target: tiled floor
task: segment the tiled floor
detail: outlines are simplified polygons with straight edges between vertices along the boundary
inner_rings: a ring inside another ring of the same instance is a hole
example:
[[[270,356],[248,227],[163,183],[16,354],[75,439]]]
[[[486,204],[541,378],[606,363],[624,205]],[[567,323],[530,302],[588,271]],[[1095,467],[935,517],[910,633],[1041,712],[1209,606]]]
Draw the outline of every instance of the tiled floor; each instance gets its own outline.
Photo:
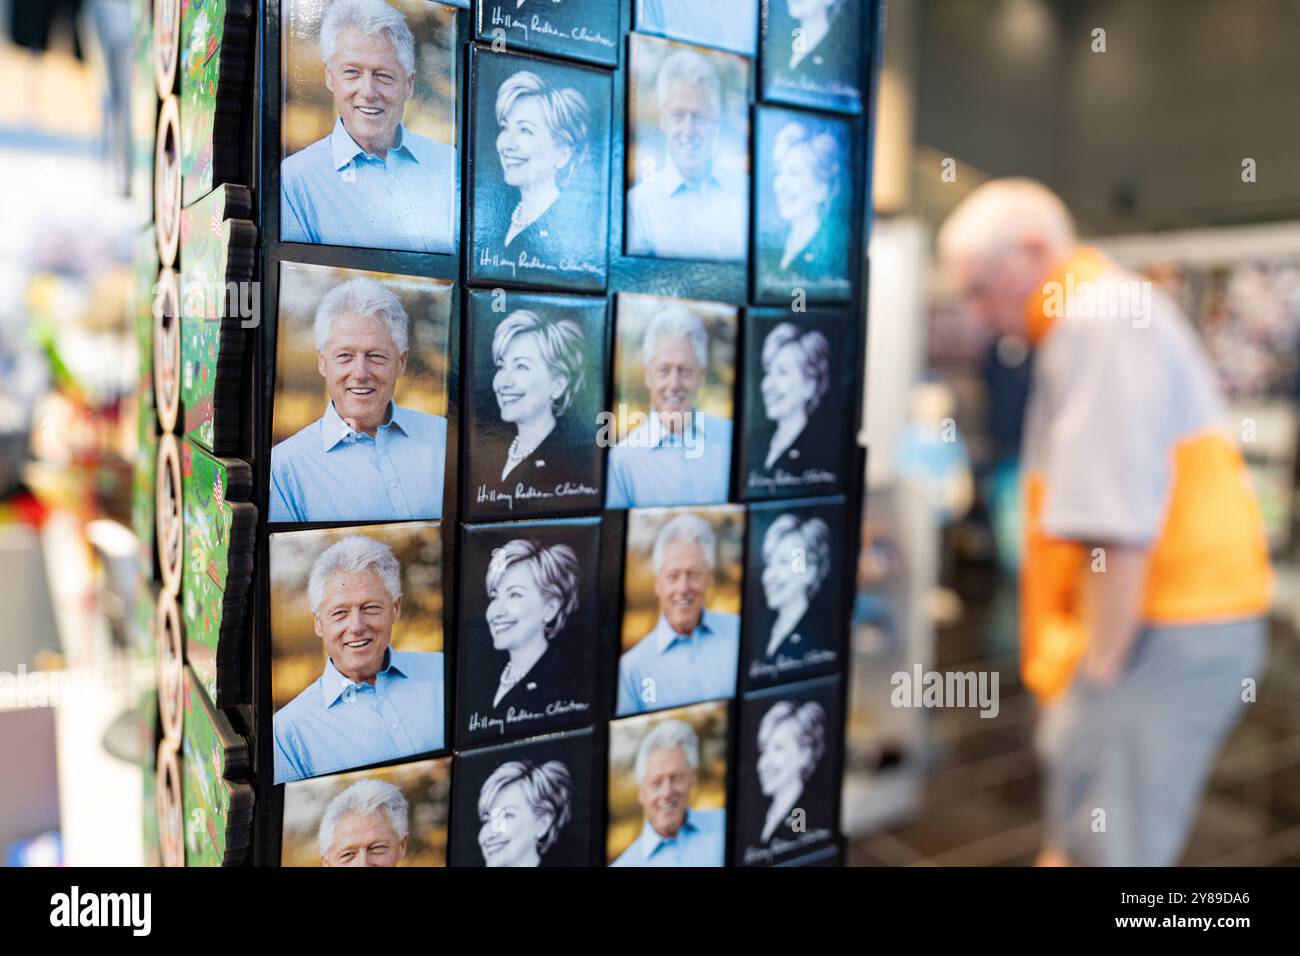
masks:
[[[1015,654],[986,654],[983,647],[1007,647],[1010,642],[991,637],[985,624],[990,600],[968,594],[962,623],[939,632],[936,670],[999,670],[1001,709],[997,719],[981,719],[976,709],[938,710],[932,715],[929,769],[922,805],[911,822],[862,836],[849,846],[850,865],[894,865],[1013,866],[1031,864],[1040,845],[1040,778],[1031,743],[1034,723],[1034,702],[1019,682]],[[1273,627],[1269,665],[1257,695],[1219,756],[1181,865],[1300,865],[1300,642],[1290,622],[1278,622]]]

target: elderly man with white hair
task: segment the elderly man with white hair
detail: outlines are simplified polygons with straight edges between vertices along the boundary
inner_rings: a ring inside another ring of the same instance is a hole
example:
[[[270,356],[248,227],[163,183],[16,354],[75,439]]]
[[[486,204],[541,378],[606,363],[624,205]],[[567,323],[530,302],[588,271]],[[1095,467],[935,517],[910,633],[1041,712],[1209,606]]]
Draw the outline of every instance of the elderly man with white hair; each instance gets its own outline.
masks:
[[[338,540],[317,557],[309,573],[307,593],[316,632],[328,656],[322,674],[273,716],[276,784],[438,750],[444,743],[444,664],[442,652],[401,652],[390,647],[393,625],[401,617],[401,565],[386,543],[355,534]]]
[[[678,719],[667,719],[656,724],[642,740],[637,753],[635,767],[639,802],[644,809],[645,822],[639,837],[610,865],[619,867],[638,866],[718,867],[723,865],[725,841],[725,809],[692,809],[691,797],[698,780],[700,749],[698,737],[690,725]]]
[[[997,333],[1027,336],[1036,352],[1022,451],[1027,536],[1022,564],[1022,669],[1025,682],[1046,705],[1038,745],[1047,765],[1043,864],[1170,865],[1179,860],[1215,752],[1241,712],[1245,687],[1262,675],[1272,574],[1261,517],[1212,367],[1185,316],[1173,301],[1093,248],[1077,246],[1072,219],[1060,199],[1036,182],[1015,178],[987,183],[968,197],[943,226],[939,236],[940,257],[971,315]],[[1096,827],[1098,808],[1106,810],[1106,827]]]
[[[410,320],[397,295],[378,281],[362,276],[335,287],[322,298],[314,323],[318,368],[330,400],[322,417],[273,447],[271,455],[270,520],[276,522],[431,519],[441,517],[447,435],[447,419],[399,406],[392,400],[398,380],[407,368]]]
[[[743,261],[747,253],[748,221],[748,174],[739,166],[734,170],[721,169],[715,161],[722,118],[722,94],[719,76],[705,55],[686,48],[670,54],[660,66],[655,86],[659,125],[667,150],[663,160],[641,170],[640,181],[628,191],[626,210],[627,229],[626,254],[662,258]]]
[[[411,131],[402,123],[406,101],[415,93],[417,43],[402,14],[383,0],[334,0],[322,16],[319,46],[325,69],[325,82],[338,116],[330,134],[284,159],[281,170],[281,241],[381,248],[432,253],[451,253],[454,239],[456,149]]]
[[[699,515],[683,512],[662,526],[653,545],[652,563],[660,615],[654,629],[621,656],[619,665],[617,714],[622,715],[734,696],[739,648],[739,616],[708,609],[705,605],[713,584],[717,557],[717,538],[711,526]]]
[[[409,828],[409,804],[398,787],[383,780],[364,779],[353,783],[330,800],[322,817],[319,829],[319,843],[322,865],[326,867],[395,867],[404,857],[408,846]]]
[[[731,421],[697,409],[698,394],[708,375],[709,336],[700,317],[686,306],[672,305],[654,315],[643,338],[644,379],[652,406],[649,416],[610,450],[606,507],[612,509],[634,507],[724,503],[728,498],[733,427]]]

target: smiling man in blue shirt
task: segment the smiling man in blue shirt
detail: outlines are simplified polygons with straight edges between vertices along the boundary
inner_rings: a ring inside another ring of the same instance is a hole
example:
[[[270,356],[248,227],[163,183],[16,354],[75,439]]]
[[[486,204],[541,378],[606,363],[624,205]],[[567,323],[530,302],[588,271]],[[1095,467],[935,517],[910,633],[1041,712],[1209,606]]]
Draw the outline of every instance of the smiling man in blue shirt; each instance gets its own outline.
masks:
[[[699,742],[693,728],[681,720],[669,719],[656,724],[645,737],[638,748],[635,766],[639,802],[644,809],[645,822],[638,838],[610,865],[619,867],[634,866],[672,866],[715,867],[723,865],[725,838],[725,809],[695,809],[690,806],[692,792],[698,780]]]
[[[667,149],[661,163],[647,165],[637,183],[628,190],[626,204],[627,256],[743,262],[746,258],[748,233],[748,174],[740,164],[716,162],[719,133],[739,133],[747,139],[747,130],[724,131],[721,82],[707,54],[682,48],[664,60],[655,81],[659,129]],[[636,128],[633,135],[643,149],[651,130]]]
[[[405,103],[415,92],[415,40],[401,13],[382,0],[335,0],[322,19],[320,45],[326,80],[338,117],[330,134],[283,160],[281,172],[281,241],[315,243],[441,253],[452,252],[454,231],[456,152],[452,146],[409,131],[402,123]]]
[[[440,749],[444,743],[444,668],[442,652],[400,652],[391,648],[392,628],[401,611],[401,567],[388,545],[365,536],[349,536],[328,547],[314,562],[308,579],[308,599],[313,613],[315,630],[329,656],[322,674],[273,716],[276,784]]]
[[[356,278],[334,288],[323,298],[314,322],[319,372],[325,379],[329,402],[322,417],[273,447],[271,457],[270,518],[272,522],[429,519],[441,517],[447,435],[447,419],[398,406],[392,399],[398,378],[406,370],[410,321],[396,294],[374,279]]]
[[[652,408],[648,417],[610,451],[606,508],[710,504],[726,502],[729,490],[733,428],[730,420],[697,410],[698,394],[708,375],[709,336],[699,315],[683,305],[671,305],[654,316],[645,333],[642,345],[646,384]]]
[[[657,535],[653,551],[654,589],[661,613],[654,629],[620,657],[617,714],[622,715],[734,696],[739,648],[739,620],[737,615],[707,610],[704,605],[714,580],[717,545],[713,529],[698,515],[686,513],[669,520]]]

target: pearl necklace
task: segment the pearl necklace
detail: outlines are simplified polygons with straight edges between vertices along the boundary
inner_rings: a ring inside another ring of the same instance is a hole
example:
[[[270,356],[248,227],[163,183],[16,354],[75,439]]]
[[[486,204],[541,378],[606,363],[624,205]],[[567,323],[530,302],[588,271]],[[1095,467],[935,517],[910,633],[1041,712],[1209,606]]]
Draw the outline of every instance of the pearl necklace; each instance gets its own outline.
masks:
[[[511,217],[511,222],[514,227],[521,230],[539,218],[540,213],[528,215],[523,212],[523,206],[521,202],[512,212]]]
[[[499,685],[503,688],[508,688],[518,683],[519,679],[510,677],[511,667],[511,663],[507,662],[499,678]]]

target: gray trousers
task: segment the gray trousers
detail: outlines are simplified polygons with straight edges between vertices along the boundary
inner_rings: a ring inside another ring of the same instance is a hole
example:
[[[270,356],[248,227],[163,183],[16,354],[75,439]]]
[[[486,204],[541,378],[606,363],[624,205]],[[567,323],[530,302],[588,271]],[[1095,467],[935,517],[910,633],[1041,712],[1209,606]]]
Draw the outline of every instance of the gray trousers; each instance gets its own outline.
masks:
[[[1036,747],[1044,766],[1045,846],[1065,852],[1076,864],[1096,866],[1166,866],[1178,863],[1217,752],[1246,705],[1247,681],[1260,682],[1267,652],[1267,619],[1257,618],[1226,623],[1145,628],[1137,637],[1125,672],[1111,687],[1097,687],[1078,675],[1062,699],[1043,710],[1037,730]]]

